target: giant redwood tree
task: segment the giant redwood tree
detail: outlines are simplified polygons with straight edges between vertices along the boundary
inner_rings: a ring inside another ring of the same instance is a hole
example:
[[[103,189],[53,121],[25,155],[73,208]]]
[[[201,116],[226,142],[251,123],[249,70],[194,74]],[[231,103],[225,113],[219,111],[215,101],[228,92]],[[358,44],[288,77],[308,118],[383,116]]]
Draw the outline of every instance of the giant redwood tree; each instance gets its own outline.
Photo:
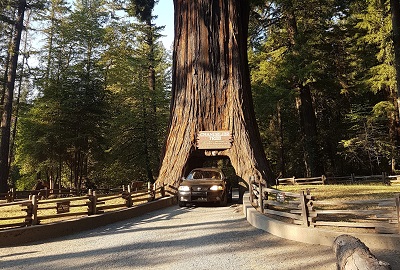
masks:
[[[173,57],[172,86],[171,115],[168,134],[166,140],[158,182],[175,186],[179,183],[180,177],[190,169],[198,165],[197,161],[211,154],[212,156],[229,158],[237,174],[246,183],[252,175],[271,183],[272,177],[261,143],[260,137],[254,114],[250,83],[247,54],[247,41],[249,12],[250,8],[248,0],[174,0],[175,30]],[[201,131],[231,131],[233,140],[230,148],[217,151],[198,150],[196,146],[197,133]]]

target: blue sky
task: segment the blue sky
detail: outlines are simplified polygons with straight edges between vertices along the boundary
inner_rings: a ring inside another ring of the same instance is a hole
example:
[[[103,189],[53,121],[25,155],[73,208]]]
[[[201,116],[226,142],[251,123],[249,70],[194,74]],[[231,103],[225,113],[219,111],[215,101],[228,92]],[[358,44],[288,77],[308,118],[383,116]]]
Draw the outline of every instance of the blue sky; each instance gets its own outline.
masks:
[[[158,17],[155,23],[159,26],[165,26],[165,28],[162,34],[166,36],[161,39],[166,49],[171,49],[172,47],[174,35],[174,15],[173,0],[159,0],[159,3],[155,6],[153,14],[158,16]]]

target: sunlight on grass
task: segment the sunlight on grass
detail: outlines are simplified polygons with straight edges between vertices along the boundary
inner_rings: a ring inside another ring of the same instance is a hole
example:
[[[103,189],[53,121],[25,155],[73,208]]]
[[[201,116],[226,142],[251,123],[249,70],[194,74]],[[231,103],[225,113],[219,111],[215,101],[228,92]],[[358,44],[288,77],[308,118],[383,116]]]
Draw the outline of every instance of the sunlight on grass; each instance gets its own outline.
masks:
[[[302,191],[309,190],[311,195],[315,197],[318,200],[342,200],[346,201],[355,200],[376,200],[392,198],[397,194],[400,193],[400,186],[374,185],[284,185],[286,186],[280,185],[277,189],[284,191],[296,193]]]

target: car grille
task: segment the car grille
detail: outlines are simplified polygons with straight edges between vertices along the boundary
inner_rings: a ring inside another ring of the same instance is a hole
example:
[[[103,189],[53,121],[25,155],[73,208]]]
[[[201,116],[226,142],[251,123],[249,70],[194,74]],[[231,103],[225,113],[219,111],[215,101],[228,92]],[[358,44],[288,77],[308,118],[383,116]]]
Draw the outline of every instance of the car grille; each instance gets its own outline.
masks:
[[[197,191],[206,191],[210,188],[207,186],[193,186],[192,189],[192,191],[196,192]]]

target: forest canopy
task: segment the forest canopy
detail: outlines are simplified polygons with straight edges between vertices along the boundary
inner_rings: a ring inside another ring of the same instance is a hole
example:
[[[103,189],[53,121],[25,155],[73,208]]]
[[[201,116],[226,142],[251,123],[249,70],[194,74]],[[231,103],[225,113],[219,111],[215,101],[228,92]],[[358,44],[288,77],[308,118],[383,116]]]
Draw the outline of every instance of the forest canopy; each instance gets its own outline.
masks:
[[[11,168],[6,178],[8,185],[23,189],[30,189],[38,179],[52,181],[60,185],[78,188],[85,182],[116,186],[138,180],[154,182],[159,174],[160,157],[168,126],[171,83],[171,52],[164,48],[160,40],[162,25],[155,25],[153,10],[158,1],[58,0],[45,1],[37,0],[5,0],[0,2],[0,67],[2,128],[1,139],[2,165]],[[390,1],[362,0],[278,0],[274,1],[252,0],[249,27],[248,51],[254,107],[264,150],[275,176],[291,177],[332,175],[399,173],[399,112],[396,88],[395,51]],[[10,93],[10,75],[15,70],[15,85]],[[24,9],[22,25],[18,28],[18,19],[21,15],[21,4]],[[13,53],[19,33],[21,38],[17,54]]]

